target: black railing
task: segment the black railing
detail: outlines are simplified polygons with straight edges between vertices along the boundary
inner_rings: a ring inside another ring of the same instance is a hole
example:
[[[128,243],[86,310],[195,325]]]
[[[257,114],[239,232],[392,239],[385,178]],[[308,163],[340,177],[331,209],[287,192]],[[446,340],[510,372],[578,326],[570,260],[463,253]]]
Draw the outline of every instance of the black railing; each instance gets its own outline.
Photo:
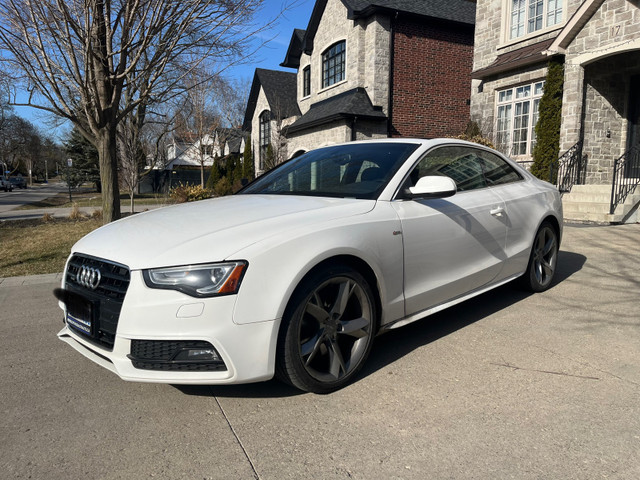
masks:
[[[640,183],[640,143],[623,154],[620,158],[616,159],[614,163],[612,189],[610,207],[610,214],[614,214],[616,207],[624,202],[627,196],[635,190]]]
[[[582,142],[580,141],[567,150],[557,161],[551,164],[550,169],[550,182],[557,185],[558,189],[561,193],[570,192],[573,185],[584,183],[584,177],[586,170],[587,155],[582,156]]]

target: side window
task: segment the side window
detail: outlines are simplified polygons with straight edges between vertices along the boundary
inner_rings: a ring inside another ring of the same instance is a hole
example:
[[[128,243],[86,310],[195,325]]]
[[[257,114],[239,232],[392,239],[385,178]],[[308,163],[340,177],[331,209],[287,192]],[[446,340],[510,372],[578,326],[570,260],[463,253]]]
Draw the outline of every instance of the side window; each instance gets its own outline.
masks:
[[[427,153],[418,164],[410,175],[410,186],[415,185],[418,179],[424,176],[431,175],[440,175],[450,177],[455,181],[458,191],[464,191],[482,188],[487,186],[483,172],[483,168],[482,164],[478,159],[475,149],[459,146],[451,146],[437,148]]]
[[[521,175],[510,165],[502,158],[492,153],[486,151],[478,150],[477,154],[481,161],[483,166],[485,179],[489,186],[500,185],[517,181],[522,180]]]

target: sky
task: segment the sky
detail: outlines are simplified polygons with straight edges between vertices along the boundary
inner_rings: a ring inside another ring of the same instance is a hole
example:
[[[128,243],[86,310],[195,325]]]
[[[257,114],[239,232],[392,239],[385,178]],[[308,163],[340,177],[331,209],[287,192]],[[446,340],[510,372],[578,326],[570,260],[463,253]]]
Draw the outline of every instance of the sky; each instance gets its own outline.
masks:
[[[293,71],[279,66],[284,60],[294,28],[306,29],[316,0],[265,0],[262,14],[255,20],[259,22],[264,18],[275,18],[279,12],[284,11],[278,18],[273,26],[259,34],[254,41],[255,46],[266,43],[259,48],[251,60],[247,63],[231,67],[224,74],[234,79],[252,81],[255,68],[258,68]],[[66,125],[55,125],[50,116],[39,110],[29,107],[14,107],[14,113],[34,123],[42,132],[59,140],[63,138],[70,127]]]

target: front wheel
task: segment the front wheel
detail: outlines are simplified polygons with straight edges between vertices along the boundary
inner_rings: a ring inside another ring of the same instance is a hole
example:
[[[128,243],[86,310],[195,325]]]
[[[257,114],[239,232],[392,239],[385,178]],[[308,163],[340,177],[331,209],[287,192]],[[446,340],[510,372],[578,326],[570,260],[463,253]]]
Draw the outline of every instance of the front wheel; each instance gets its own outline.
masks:
[[[377,324],[377,309],[374,295],[367,281],[355,270],[347,266],[333,266],[320,271],[305,280],[296,291],[283,319],[278,346],[276,374],[279,378],[302,390],[317,393],[328,393],[344,387],[362,367],[371,349]]]
[[[527,269],[522,279],[523,286],[528,290],[535,292],[541,292],[549,288],[552,282],[556,270],[559,246],[558,239],[558,235],[554,227],[548,222],[543,222],[536,234],[533,244]]]

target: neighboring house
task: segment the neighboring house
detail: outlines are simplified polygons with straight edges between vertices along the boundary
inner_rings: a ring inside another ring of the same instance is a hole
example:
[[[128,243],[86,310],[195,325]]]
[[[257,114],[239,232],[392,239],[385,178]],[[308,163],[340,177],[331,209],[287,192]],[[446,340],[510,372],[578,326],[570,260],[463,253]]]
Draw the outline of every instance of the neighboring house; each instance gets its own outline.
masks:
[[[251,139],[255,162],[255,170],[258,175],[274,165],[267,165],[267,151],[270,144],[278,164],[289,157],[284,135],[286,127],[295,121],[301,114],[296,97],[296,74],[287,72],[262,69],[256,69],[250,92],[243,126],[243,130],[252,134]]]
[[[530,162],[535,138],[534,127],[537,121],[538,107],[543,91],[548,59],[552,56],[563,56],[565,69],[560,144],[562,158],[559,182],[563,190],[570,190],[573,183],[591,185],[574,187],[571,194],[565,197],[565,217],[570,219],[612,222],[630,221],[638,202],[629,192],[638,185],[640,173],[640,5],[637,0],[478,0],[477,11],[471,115],[493,139],[500,150],[523,162]],[[614,165],[618,159],[618,176],[614,180]],[[616,197],[618,192],[624,193],[612,203],[605,198]],[[624,201],[628,204],[616,207],[616,203]]]
[[[369,138],[454,136],[463,132],[469,119],[469,89],[472,64],[475,3],[467,0],[317,0],[306,30],[295,30],[282,66],[296,69],[297,74],[257,69],[246,113],[244,127],[251,129],[257,174],[265,170],[264,160],[269,143],[285,159],[324,145]]]
[[[212,166],[215,158],[223,159],[230,155],[242,154],[247,136],[240,128],[216,128],[213,135],[205,134],[201,139],[194,135],[188,135],[184,138],[175,137],[168,148],[168,162],[165,168],[167,170],[172,170],[178,167],[200,167],[201,163],[208,169]]]

